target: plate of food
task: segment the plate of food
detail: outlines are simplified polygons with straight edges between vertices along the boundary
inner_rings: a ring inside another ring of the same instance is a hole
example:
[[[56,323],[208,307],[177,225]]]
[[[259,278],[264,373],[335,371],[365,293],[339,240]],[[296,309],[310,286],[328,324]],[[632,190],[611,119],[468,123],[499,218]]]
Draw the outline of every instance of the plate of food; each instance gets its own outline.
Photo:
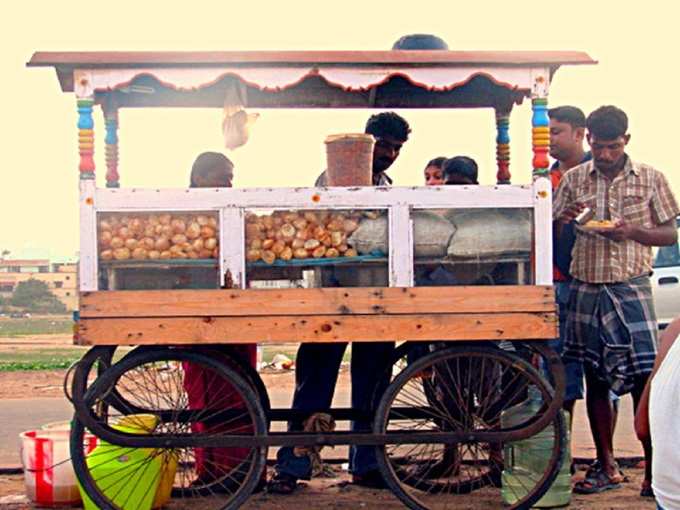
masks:
[[[610,220],[590,220],[580,227],[584,230],[597,233],[598,232],[606,232],[614,230],[619,224],[615,222]]]

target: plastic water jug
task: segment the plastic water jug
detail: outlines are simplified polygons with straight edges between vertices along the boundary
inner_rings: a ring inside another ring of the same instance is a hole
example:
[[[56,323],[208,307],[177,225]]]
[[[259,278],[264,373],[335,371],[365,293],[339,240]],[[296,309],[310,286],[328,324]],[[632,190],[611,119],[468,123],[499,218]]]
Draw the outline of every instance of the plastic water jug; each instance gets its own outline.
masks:
[[[535,482],[542,477],[548,465],[552,452],[555,430],[551,423],[543,430],[530,438],[504,444],[504,470],[502,474],[502,495],[504,503],[509,505],[514,503],[528,493],[527,488],[535,487]],[[567,438],[563,462],[557,477],[546,494],[535,504],[533,508],[551,508],[565,506],[570,503],[572,490],[570,469],[571,464],[570,441],[567,429]],[[511,427],[525,422],[537,413],[542,405],[540,397],[531,396],[527,400],[504,411],[501,416],[502,427]],[[567,412],[562,411],[565,416],[566,423],[570,423]]]

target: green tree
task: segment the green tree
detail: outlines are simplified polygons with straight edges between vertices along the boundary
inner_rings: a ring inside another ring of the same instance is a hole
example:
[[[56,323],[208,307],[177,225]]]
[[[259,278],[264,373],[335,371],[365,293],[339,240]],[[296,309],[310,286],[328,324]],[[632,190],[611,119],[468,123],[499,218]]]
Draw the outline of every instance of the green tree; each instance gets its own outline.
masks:
[[[66,307],[49,289],[48,285],[40,280],[30,279],[19,283],[14,290],[13,294],[10,301],[13,306],[36,312],[55,313],[62,313],[66,311]]]

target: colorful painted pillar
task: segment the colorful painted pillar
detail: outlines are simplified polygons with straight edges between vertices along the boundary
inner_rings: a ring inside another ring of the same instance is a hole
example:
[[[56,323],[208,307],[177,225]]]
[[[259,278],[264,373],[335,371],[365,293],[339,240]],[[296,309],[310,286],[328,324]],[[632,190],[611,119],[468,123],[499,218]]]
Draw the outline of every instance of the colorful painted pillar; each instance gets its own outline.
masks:
[[[511,176],[509,168],[510,162],[510,139],[509,134],[510,112],[496,110],[496,125],[497,133],[496,144],[497,166],[497,184],[510,184]]]
[[[78,121],[77,125],[78,129],[79,153],[80,157],[79,168],[81,179],[95,179],[94,146],[94,122],[92,113],[94,102],[94,98],[79,98],[77,101]]]
[[[547,97],[534,97],[532,100],[532,145],[534,154],[532,163],[533,169],[533,177],[547,177],[549,173],[549,168],[550,164],[548,158],[550,137]]]
[[[119,124],[118,109],[114,107],[107,107],[104,112],[106,134],[105,141],[105,159],[107,168],[106,179],[106,187],[111,188],[116,188],[120,187],[119,181],[118,164],[118,126]]]

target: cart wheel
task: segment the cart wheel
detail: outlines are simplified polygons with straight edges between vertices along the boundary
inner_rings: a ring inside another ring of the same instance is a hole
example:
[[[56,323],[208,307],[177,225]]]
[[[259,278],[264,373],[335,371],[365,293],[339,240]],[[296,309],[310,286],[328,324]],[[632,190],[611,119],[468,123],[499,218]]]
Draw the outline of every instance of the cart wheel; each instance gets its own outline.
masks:
[[[232,357],[218,351],[212,351],[209,349],[201,349],[199,353],[212,357],[227,365],[231,369],[235,371],[248,382],[257,395],[266,417],[268,417],[271,406],[269,397],[264,383],[256,370],[251,366],[238,359]],[[130,414],[134,413],[141,414],[152,412],[148,406],[148,402],[129,401],[114,388],[108,394],[105,399],[106,403],[114,408],[120,413]],[[155,347],[141,346],[136,348],[121,359],[121,361],[133,356],[137,357],[144,352],[158,352],[164,349],[170,352],[174,352],[178,348],[170,347]]]
[[[521,452],[527,452],[529,444],[526,439],[513,442],[485,443],[475,440],[461,442],[414,444],[392,444],[376,447],[378,464],[388,487],[411,509],[485,508],[504,506],[514,509],[530,508],[547,490],[556,477],[562,462],[566,439],[564,418],[553,405],[553,392],[547,381],[531,365],[515,354],[493,347],[467,345],[463,348],[453,347],[432,352],[412,363],[396,377],[383,396],[376,413],[374,432],[378,434],[393,432],[507,432],[539,428],[532,437],[540,439],[531,443],[531,470],[504,469],[504,463],[518,465]],[[470,493],[474,493],[475,506],[471,506]],[[550,411],[554,416],[545,416]]]
[[[409,363],[412,363],[430,352],[431,343],[406,341],[397,346],[392,353],[390,361],[385,365],[386,371],[383,381],[392,382],[400,373],[408,367]],[[371,402],[372,406],[371,409],[374,410],[378,408],[386,387],[382,385],[378,385],[374,388]]]
[[[251,365],[241,360],[220,353],[221,357],[220,359],[228,363],[229,367],[235,370],[244,378],[248,381],[258,397],[266,418],[268,419],[271,408],[271,404],[265,384],[256,369]]]
[[[231,434],[239,435],[266,436],[267,427],[264,412],[250,383],[233,369],[209,356],[182,349],[159,348],[130,354],[104,372],[87,391],[85,398],[88,413],[104,424],[131,427],[135,433],[167,437],[167,448],[134,448],[97,441],[97,445],[83,425],[81,410],[76,413],[71,432],[71,456],[75,471],[85,491],[95,504],[106,510],[138,507],[140,498],[153,498],[154,507],[172,496],[172,506],[178,505],[206,509],[236,509],[244,502],[260,480],[265,466],[267,447],[212,448],[196,447],[173,447],[173,438],[189,435],[207,440]],[[109,400],[113,394],[117,405],[109,405],[107,414],[99,412],[101,402]],[[125,407],[131,405],[130,413]]]
[[[563,396],[566,390],[566,376],[563,364],[560,355],[555,352],[545,341],[535,341],[531,342],[517,342],[512,344],[534,359],[533,366],[541,366],[541,371],[547,378],[554,390],[554,395]]]
[[[404,370],[411,364],[432,352],[447,348],[452,344],[444,342],[422,342],[406,341],[397,346],[392,354],[391,359],[387,366],[387,373],[385,379],[391,382]],[[374,391],[372,399],[373,409],[377,409],[379,405],[386,388],[382,386],[377,386]],[[460,342],[456,341],[456,349],[465,345],[478,346],[483,344],[480,341],[470,342]],[[485,340],[484,344],[491,344],[493,348],[497,348],[491,341],[487,342]],[[432,390],[431,386],[426,386],[424,391],[428,392]]]
[[[96,369],[97,376],[101,375],[106,369],[110,367],[116,346],[97,346],[88,350],[82,358],[73,365],[66,374],[64,382],[64,392],[67,398],[71,403],[75,399],[82,400],[88,387],[88,383],[91,383],[90,376],[93,369]]]

